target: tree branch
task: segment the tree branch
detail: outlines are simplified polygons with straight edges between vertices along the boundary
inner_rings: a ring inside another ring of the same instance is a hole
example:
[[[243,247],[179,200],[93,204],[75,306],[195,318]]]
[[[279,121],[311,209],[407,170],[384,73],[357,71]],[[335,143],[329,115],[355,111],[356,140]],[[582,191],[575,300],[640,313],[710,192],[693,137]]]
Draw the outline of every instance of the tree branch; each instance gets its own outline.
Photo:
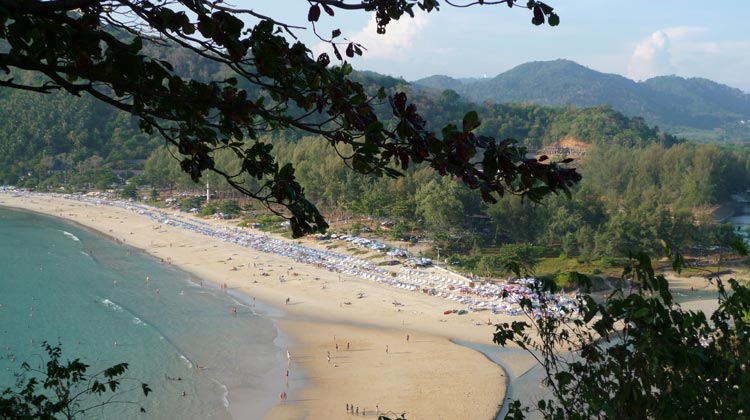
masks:
[[[55,90],[59,90],[61,86],[57,86],[53,84],[46,83],[40,86],[20,85],[13,82],[13,78],[6,80],[0,80],[0,86],[16,89],[48,94]]]
[[[373,7],[375,2],[373,1],[365,1],[357,3],[347,3],[342,0],[313,0],[312,3],[322,4],[344,10],[364,10]]]
[[[94,0],[57,0],[49,1],[27,0],[0,0],[0,7],[6,8],[17,13],[40,14],[68,11],[83,8],[97,4],[100,1]]]
[[[444,0],[447,4],[453,7],[460,8],[465,8],[470,7],[476,5],[494,5],[512,2],[514,0],[509,0],[487,1],[477,1],[465,4],[458,4],[454,3],[449,0]]]

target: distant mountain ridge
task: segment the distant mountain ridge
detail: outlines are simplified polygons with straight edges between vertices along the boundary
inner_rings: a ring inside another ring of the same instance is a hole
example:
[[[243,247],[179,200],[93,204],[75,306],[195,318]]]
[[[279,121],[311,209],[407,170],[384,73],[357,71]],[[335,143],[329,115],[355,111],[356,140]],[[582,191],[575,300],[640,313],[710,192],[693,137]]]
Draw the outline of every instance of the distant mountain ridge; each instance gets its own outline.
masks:
[[[648,123],[662,126],[675,134],[696,138],[709,136],[714,139],[735,140],[750,140],[750,94],[737,89],[702,78],[684,78],[676,76],[660,76],[641,82],[636,82],[623,76],[598,72],[569,60],[539,61],[522,64],[493,78],[475,79],[457,79],[441,75],[432,76],[412,82],[417,89],[438,90],[451,89],[468,99],[477,102],[490,101],[498,103],[529,103],[557,107],[571,105],[582,107],[608,105],[626,115],[643,117]]]

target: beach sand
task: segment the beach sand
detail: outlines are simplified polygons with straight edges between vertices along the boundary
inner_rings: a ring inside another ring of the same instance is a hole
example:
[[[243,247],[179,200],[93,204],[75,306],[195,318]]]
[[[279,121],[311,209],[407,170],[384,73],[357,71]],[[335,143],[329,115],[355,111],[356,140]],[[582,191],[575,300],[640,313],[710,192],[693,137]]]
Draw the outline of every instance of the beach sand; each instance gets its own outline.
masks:
[[[277,322],[281,330],[290,336],[292,359],[290,381],[303,377],[306,385],[290,394],[287,401],[279,404],[267,415],[267,419],[324,419],[347,418],[346,403],[365,410],[368,418],[376,418],[376,410],[394,416],[405,412],[409,420],[430,419],[493,419],[505,397],[505,375],[501,368],[476,351],[450,342],[450,338],[479,343],[491,343],[494,326],[487,324],[514,320],[487,311],[446,317],[442,311],[459,306],[449,301],[321,269],[281,256],[257,251],[183,229],[160,223],[123,208],[47,196],[14,196],[2,194],[0,205],[33,211],[66,219],[95,230],[193,274],[198,278],[227,286],[231,292],[238,292],[250,299],[255,298],[286,312]],[[235,225],[220,221],[205,221],[218,227]],[[284,378],[279,378],[279,391],[283,390]],[[308,240],[305,246],[321,246]],[[183,213],[180,218],[194,218]]]
[[[445,300],[298,263],[289,258],[251,249],[183,229],[160,223],[123,208],[50,196],[1,194],[0,205],[33,211],[66,219],[100,232],[215,284],[226,284],[230,292],[257,299],[282,311],[284,316],[275,317],[280,330],[289,335],[291,358],[289,381],[293,389],[287,401],[276,405],[266,416],[267,420],[348,418],[347,403],[366,411],[368,418],[377,418],[376,411],[394,417],[405,412],[408,419],[493,419],[504,399],[506,391],[505,371],[477,351],[451,343],[450,339],[490,345],[495,324],[519,319],[485,312],[445,316],[442,311],[463,306]],[[681,294],[684,308],[709,312],[716,308],[715,289],[704,278],[668,276],[676,294]],[[528,357],[517,357],[517,352],[510,352],[503,362],[514,378],[530,367]],[[216,228],[235,227],[231,221],[203,220]],[[242,401],[233,400],[230,394],[234,417],[241,418]],[[324,247],[311,239],[296,241],[310,247]],[[190,220],[198,219],[182,212],[179,217]],[[279,391],[283,391],[285,378],[279,378]]]

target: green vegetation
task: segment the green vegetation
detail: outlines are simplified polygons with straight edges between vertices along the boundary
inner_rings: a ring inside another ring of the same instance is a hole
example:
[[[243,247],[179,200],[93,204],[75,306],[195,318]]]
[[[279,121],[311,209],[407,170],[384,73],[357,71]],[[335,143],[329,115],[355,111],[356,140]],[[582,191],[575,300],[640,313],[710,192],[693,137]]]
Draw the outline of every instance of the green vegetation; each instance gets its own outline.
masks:
[[[138,197],[138,192],[137,185],[134,183],[128,183],[120,192],[120,193],[123,198],[132,199],[137,199]]]
[[[207,203],[201,210],[201,215],[205,217],[205,216],[209,216],[214,215],[218,210],[218,208],[214,203],[210,202],[212,203]]]
[[[296,140],[270,139],[282,162],[289,162],[297,168],[297,179],[310,199],[318,203],[325,212],[352,215],[355,219],[376,216],[392,224],[379,234],[397,241],[416,232],[433,239],[444,255],[455,255],[461,270],[488,276],[503,275],[505,263],[496,257],[503,246],[527,244],[543,248],[536,273],[553,275],[575,270],[599,276],[615,276],[620,268],[603,262],[625,257],[629,249],[641,249],[658,256],[662,240],[687,253],[700,253],[699,248],[717,245],[727,246],[737,234],[710,221],[710,207],[729,201],[731,192],[745,191],[750,177],[750,147],[707,144],[660,142],[657,131],[643,131],[649,140],[591,145],[576,163],[584,178],[571,192],[571,198],[553,195],[540,204],[511,195],[501,198],[499,205],[487,205],[460,182],[440,176],[425,164],[410,168],[403,177],[393,179],[352,174],[344,163],[328,152],[330,147],[323,138],[305,137]],[[557,127],[585,126],[589,136],[606,138],[617,126],[626,133],[634,122],[621,116],[612,122],[613,126],[575,123],[585,111],[590,114],[586,121],[604,119],[612,110],[596,108],[586,111],[556,110]],[[177,174],[175,180],[161,175],[162,188],[185,181],[174,160],[166,159],[157,167],[167,173]],[[355,221],[348,233],[362,231],[364,224]],[[148,167],[142,177],[152,177],[152,170]]]
[[[196,196],[191,196],[181,200],[179,203],[181,208],[185,211],[189,211],[192,209],[199,209],[202,207],[206,197],[199,195]]]
[[[427,168],[416,168],[403,178],[394,180],[345,176],[346,168],[332,163],[321,163],[323,146],[318,140],[307,138],[301,140],[290,154],[300,169],[300,181],[308,190],[308,194],[331,211],[347,210],[365,215],[378,214],[396,221],[389,234],[397,239],[412,229],[418,229],[437,240],[445,255],[468,255],[475,241],[484,256],[494,256],[494,249],[509,244],[529,243],[544,247],[543,261],[554,261],[563,255],[577,262],[576,267],[588,267],[607,274],[614,274],[609,264],[598,264],[603,260],[625,256],[628,249],[644,249],[654,253],[660,252],[662,239],[685,251],[699,245],[719,245],[712,232],[717,228],[699,209],[728,200],[731,192],[747,188],[749,152],[748,148],[723,148],[715,145],[677,144],[670,147],[655,143],[640,147],[614,146],[592,146],[578,164],[584,178],[572,192],[572,199],[553,195],[539,205],[513,196],[502,198],[500,205],[486,206],[458,183],[434,176]],[[462,257],[462,270],[477,272],[479,259]],[[492,262],[493,272],[499,273],[503,264]],[[540,266],[552,268],[555,263],[549,262]]]
[[[327,52],[317,56],[293,34],[302,28],[218,1],[130,2],[103,2],[88,0],[54,0],[46,1],[0,1],[1,86],[27,92],[67,94],[89,98],[78,110],[76,125],[54,124],[41,131],[42,142],[36,140],[33,155],[39,168],[19,168],[16,162],[30,163],[25,151],[28,135],[14,123],[5,124],[10,141],[0,152],[10,157],[0,174],[4,182],[46,188],[40,178],[48,178],[60,160],[67,170],[82,160],[70,153],[104,141],[122,144],[145,134],[140,146],[159,138],[172,147],[181,169],[196,183],[206,172],[215,174],[237,191],[262,203],[271,212],[287,218],[294,236],[327,229],[328,224],[296,179],[294,166],[279,162],[271,144],[262,135],[292,130],[302,135],[317,135],[334,149],[328,151],[357,173],[398,177],[413,164],[428,163],[434,171],[460,179],[489,203],[506,193],[526,195],[541,187],[563,192],[581,178],[574,170],[525,158],[525,149],[472,133],[480,125],[476,112],[468,112],[438,132],[428,130],[425,120],[405,93],[368,88],[351,78],[352,67],[344,61],[340,49],[349,57],[363,54],[364,47],[341,36],[341,30],[334,30],[330,38],[320,37],[341,65],[333,65]],[[367,12],[377,18],[377,32],[383,34],[392,21],[438,10],[437,0],[394,2],[390,0],[351,2],[321,0],[310,2],[307,17],[313,28],[323,12],[330,18],[338,13]],[[534,25],[557,25],[560,20],[549,5],[531,0],[525,5]],[[111,163],[143,158],[148,152],[125,154],[123,146],[106,154]],[[216,159],[223,152],[231,155],[237,170],[225,169]],[[37,109],[8,101],[5,115],[15,117],[20,109]],[[117,125],[105,124],[113,119],[128,119],[125,133],[116,132]],[[197,61],[205,63],[206,74],[185,68]],[[73,174],[89,177],[86,164]],[[103,113],[93,107],[95,103],[108,105]],[[35,119],[34,129],[51,123]],[[104,125],[108,130],[97,133],[94,126]]]
[[[218,206],[218,211],[225,214],[231,218],[235,218],[239,216],[242,210],[236,200],[225,200]]]
[[[750,358],[750,289],[733,279],[728,280],[729,289],[717,274],[712,277],[717,288],[718,308],[711,314],[683,309],[675,301],[664,276],[656,275],[648,255],[641,253],[629,261],[615,290],[602,302],[587,294],[579,295],[574,310],[565,309],[562,316],[543,316],[497,325],[494,341],[503,346],[513,343],[532,353],[542,366],[549,394],[533,404],[545,420],[606,419],[746,418],[750,405],[744,391],[750,384],[750,372],[746,363]],[[543,298],[537,310],[527,298],[521,304],[527,313],[553,311],[557,302]],[[511,403],[507,419],[522,420],[532,409],[517,400]],[[675,269],[680,270],[682,257],[667,250]],[[555,283],[547,282],[540,290],[555,291]],[[580,285],[586,286],[587,279],[577,276]]]
[[[663,239],[684,249],[695,245],[732,245],[738,240],[733,230],[711,224],[694,209],[722,202],[732,192],[746,189],[750,171],[749,149],[682,143],[639,118],[629,118],[608,107],[554,109],[528,105],[486,105],[475,111],[452,90],[415,94],[399,80],[355,73],[347,63],[332,67],[328,53],[314,57],[308,48],[281,35],[298,29],[247,10],[234,9],[220,1],[114,2],[104,7],[101,2],[84,0],[0,1],[1,87],[48,94],[43,98],[2,92],[0,182],[39,188],[105,189],[130,179],[122,195],[137,196],[139,184],[171,190],[193,186],[199,179],[221,189],[223,184],[259,201],[268,211],[254,217],[264,230],[289,231],[296,236],[328,227],[314,202],[326,210],[394,219],[394,236],[416,229],[425,230],[442,250],[465,269],[489,276],[506,268],[518,274],[557,258],[561,263],[544,282],[549,289],[592,279],[570,271],[569,259],[604,275],[631,248],[657,252]],[[500,325],[494,341],[539,350],[555,397],[537,405],[546,418],[668,418],[683,414],[700,418],[730,418],[750,411],[744,392],[748,386],[748,290],[732,280],[730,294],[719,284],[721,305],[710,321],[702,314],[682,311],[672,300],[663,277],[655,275],[644,253],[623,274],[638,293],[625,293],[624,281],[604,303],[583,294],[578,306],[581,317],[532,317],[540,343],[527,334],[528,322]],[[86,374],[87,366],[77,361],[59,364],[60,350],[48,346],[47,370],[2,394],[0,413],[7,418],[77,418],[83,411],[75,395],[100,395],[118,388],[125,363],[105,370],[101,381]],[[698,129],[724,124],[735,108],[705,113],[699,95],[682,100],[702,89],[718,91],[708,83],[693,80],[688,89],[673,79],[651,81],[649,101],[669,103],[676,115],[699,123]],[[361,1],[309,1],[308,21],[352,9],[374,13],[382,34],[392,20],[437,9],[437,1]],[[565,161],[550,164],[548,157],[529,158],[526,147],[553,145],[566,136],[591,145],[579,163],[586,180]],[[537,91],[567,99],[560,90],[568,85],[594,87],[598,84],[549,76],[542,67],[520,69]],[[189,198],[180,203],[186,208],[200,208],[203,215],[240,212],[238,203]],[[560,20],[545,3],[529,1],[534,24],[556,25]],[[362,46],[349,41],[327,40],[337,59],[362,54]],[[629,101],[634,97],[623,80],[612,80],[623,88],[610,96]],[[581,361],[566,361],[559,348],[581,349]],[[526,410],[517,403],[511,408],[514,418],[522,418]],[[60,400],[36,393],[39,383]],[[152,36],[173,41],[168,47],[150,41]],[[733,107],[744,107],[747,98],[738,94]],[[530,300],[523,301],[526,310],[534,311]],[[68,94],[85,96],[72,103]],[[81,394],[70,389],[82,384]]]
[[[296,169],[295,180],[305,189],[305,195],[326,213],[372,216],[390,220],[394,223],[380,234],[398,240],[417,232],[435,240],[445,255],[468,255],[474,243],[485,257],[457,257],[461,270],[492,276],[503,275],[504,264],[495,258],[497,249],[506,245],[527,243],[545,248],[538,266],[538,274],[555,274],[574,269],[594,275],[613,276],[618,269],[596,263],[602,259],[623,257],[628,249],[642,249],[659,254],[661,238],[683,251],[695,246],[717,245],[705,209],[728,200],[731,192],[744,190],[750,177],[750,147],[681,143],[636,119],[629,119],[607,108],[570,108],[556,109],[522,105],[502,105],[484,109],[480,113],[498,112],[496,116],[483,122],[478,131],[498,129],[500,134],[521,136],[530,144],[546,144],[553,139],[571,137],[586,140],[591,144],[575,163],[584,178],[571,192],[571,199],[561,196],[549,197],[542,205],[511,195],[503,197],[498,205],[487,205],[461,182],[441,176],[426,164],[412,166],[405,171],[405,176],[393,179],[353,173],[325,138],[287,133],[262,138],[274,148],[279,164],[291,163]],[[219,211],[236,217],[238,209],[225,200],[215,202],[216,208],[203,209],[203,184],[196,185],[181,169],[178,161],[172,158],[176,151],[160,146],[145,161],[145,171],[132,179],[125,189],[126,196],[135,198],[134,183],[156,187],[162,191],[191,189],[201,195],[180,202],[182,210],[199,209],[209,216]],[[415,100],[433,120],[448,120],[465,112],[473,104],[464,104],[447,94],[435,95],[415,95]],[[214,154],[215,166],[227,172],[240,172],[239,162],[230,151],[220,151]],[[226,196],[233,189],[216,175],[207,174],[205,178],[216,192]],[[263,224],[265,230],[283,231],[280,220]],[[40,181],[55,189],[55,175]],[[529,197],[547,192],[542,188],[529,190]],[[260,187],[257,181],[246,179],[246,186]],[[355,224],[349,231],[361,231],[364,226]]]
[[[600,73],[568,60],[549,61],[525,63],[490,79],[476,79],[464,82],[444,76],[434,76],[413,82],[415,86],[438,91],[450,89],[470,100],[480,103],[488,100],[497,103],[530,103],[538,105],[562,107],[570,105],[586,107],[607,105],[624,114],[633,117],[642,117],[651,125],[658,125],[682,137],[698,140],[750,141],[750,129],[744,122],[750,114],[750,95],[739,90],[704,79],[696,78],[685,79],[674,76],[655,77],[644,82],[635,82],[619,75]]]
[[[93,375],[88,372],[89,366],[76,359],[66,362],[62,362],[62,349],[58,346],[52,346],[45,342],[43,346],[46,354],[46,359],[41,367],[33,367],[25,361],[17,375],[18,384],[14,389],[6,388],[0,395],[0,418],[19,420],[44,420],[88,418],[110,405],[116,404],[136,406],[140,413],[145,413],[145,409],[135,401],[128,400],[136,390],[145,397],[152,391],[147,384],[122,377],[128,368],[128,363],[120,363]],[[133,382],[134,386],[123,389],[123,382]]]

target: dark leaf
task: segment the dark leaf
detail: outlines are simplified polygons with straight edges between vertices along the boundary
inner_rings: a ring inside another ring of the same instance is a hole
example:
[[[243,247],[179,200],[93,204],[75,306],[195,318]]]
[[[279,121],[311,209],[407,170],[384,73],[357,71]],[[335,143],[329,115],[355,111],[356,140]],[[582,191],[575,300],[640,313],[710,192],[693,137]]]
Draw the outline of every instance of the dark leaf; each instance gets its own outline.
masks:
[[[321,66],[326,67],[330,63],[330,59],[328,55],[329,54],[323,53],[319,55],[317,61]]]
[[[338,49],[336,45],[334,44],[332,45],[334,52],[334,53],[338,60],[341,61],[343,60],[343,58]]]
[[[313,22],[317,22],[319,19],[321,12],[320,8],[318,5],[315,5],[311,6],[308,12],[308,21]]]
[[[550,26],[558,26],[560,22],[560,20],[559,16],[555,13],[551,13],[548,18],[548,22]]]
[[[544,15],[542,10],[540,6],[536,5],[533,8],[533,16],[532,23],[535,25],[540,25],[544,23],[545,21]]]
[[[470,111],[464,116],[463,121],[463,132],[466,133],[470,132],[479,127],[480,121],[478,115],[476,111]]]

